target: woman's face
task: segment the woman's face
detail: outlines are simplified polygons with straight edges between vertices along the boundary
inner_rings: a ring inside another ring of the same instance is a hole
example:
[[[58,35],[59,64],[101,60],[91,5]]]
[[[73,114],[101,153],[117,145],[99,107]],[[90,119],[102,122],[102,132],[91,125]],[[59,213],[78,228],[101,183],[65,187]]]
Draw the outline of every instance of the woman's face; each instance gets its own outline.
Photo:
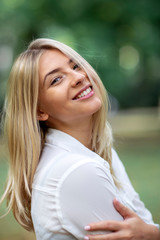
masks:
[[[95,92],[89,80],[87,75],[80,67],[80,66],[70,59],[65,55],[57,49],[52,50],[46,50],[41,57],[40,61],[39,70],[40,79],[39,100],[39,105],[38,116],[39,120],[45,121],[46,120],[49,126],[57,128],[62,125],[71,125],[76,123],[80,123],[84,119],[90,117],[101,108],[101,101]]]

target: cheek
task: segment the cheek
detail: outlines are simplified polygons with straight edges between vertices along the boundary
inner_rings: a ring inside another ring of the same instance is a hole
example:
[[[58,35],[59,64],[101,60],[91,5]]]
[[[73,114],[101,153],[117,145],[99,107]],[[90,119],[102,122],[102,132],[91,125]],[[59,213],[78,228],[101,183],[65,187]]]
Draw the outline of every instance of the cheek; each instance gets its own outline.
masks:
[[[67,98],[66,93],[65,95],[62,91],[54,92],[50,91],[49,93],[49,91],[46,93],[42,93],[40,97],[40,105],[44,112],[45,112],[50,115],[55,114],[62,111],[67,101]]]

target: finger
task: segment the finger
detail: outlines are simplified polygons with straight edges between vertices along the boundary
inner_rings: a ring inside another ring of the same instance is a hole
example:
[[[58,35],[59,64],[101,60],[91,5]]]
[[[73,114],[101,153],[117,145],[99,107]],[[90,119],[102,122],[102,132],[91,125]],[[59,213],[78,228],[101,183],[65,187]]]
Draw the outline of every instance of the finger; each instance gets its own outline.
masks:
[[[100,230],[111,231],[119,231],[117,230],[121,229],[121,227],[122,223],[118,221],[99,221],[101,222],[92,223],[87,226],[85,226],[85,230],[90,231],[96,231]]]
[[[115,232],[117,233],[103,234],[105,235],[101,234],[93,235],[89,235],[85,236],[84,240],[122,240],[127,239],[123,236],[125,235],[119,232]]]
[[[121,215],[121,217],[122,215],[124,219],[129,218],[135,216],[135,213],[131,210],[125,206],[116,199],[114,199],[113,202],[114,206],[116,209]]]
[[[108,235],[107,237],[106,233],[105,235],[99,234],[95,235],[91,235],[85,236],[84,240],[110,240],[111,238],[110,239]]]
[[[99,235],[91,235],[85,236],[84,240],[110,240],[110,237],[109,239],[107,235],[101,235],[97,234]]]

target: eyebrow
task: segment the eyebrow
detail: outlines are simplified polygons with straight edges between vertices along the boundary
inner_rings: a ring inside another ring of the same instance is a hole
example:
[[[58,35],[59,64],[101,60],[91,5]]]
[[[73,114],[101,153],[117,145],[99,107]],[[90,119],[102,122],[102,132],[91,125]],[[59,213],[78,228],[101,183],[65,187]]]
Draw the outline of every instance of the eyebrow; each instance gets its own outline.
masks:
[[[43,83],[43,87],[44,85],[46,80],[49,75],[56,73],[62,70],[62,68],[58,68],[54,69],[47,73],[44,78]],[[71,59],[69,59],[68,64],[72,63],[74,61]]]

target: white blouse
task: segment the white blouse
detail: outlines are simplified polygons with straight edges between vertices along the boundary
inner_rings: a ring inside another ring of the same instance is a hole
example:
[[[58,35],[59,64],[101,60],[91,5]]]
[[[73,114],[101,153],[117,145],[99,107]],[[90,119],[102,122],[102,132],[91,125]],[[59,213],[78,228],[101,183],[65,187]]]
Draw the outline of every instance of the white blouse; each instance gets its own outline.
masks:
[[[113,199],[116,197],[124,204],[134,211],[147,223],[154,224],[150,212],[146,209],[144,205],[140,200],[138,195],[133,188],[122,163],[114,150],[112,150],[113,160],[113,168],[118,179],[123,186],[123,189],[118,190],[114,183],[113,179],[110,172],[110,168],[108,163],[98,155],[87,148],[77,140],[71,136],[58,130],[53,129],[49,129],[40,161],[36,171],[32,187],[32,194],[31,213],[37,240],[60,240],[83,239],[86,234],[87,234],[83,227],[90,223],[105,220],[115,220],[122,221],[123,219],[113,206]]]

